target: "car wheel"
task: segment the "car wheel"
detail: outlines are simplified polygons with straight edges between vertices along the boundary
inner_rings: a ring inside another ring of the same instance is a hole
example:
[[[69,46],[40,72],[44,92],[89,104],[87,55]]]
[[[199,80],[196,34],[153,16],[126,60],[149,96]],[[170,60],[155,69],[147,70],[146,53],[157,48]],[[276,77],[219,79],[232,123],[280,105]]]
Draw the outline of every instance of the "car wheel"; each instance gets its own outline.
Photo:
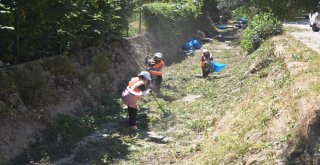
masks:
[[[315,32],[319,32],[320,29],[315,25],[317,24],[313,24],[312,27],[312,31]]]

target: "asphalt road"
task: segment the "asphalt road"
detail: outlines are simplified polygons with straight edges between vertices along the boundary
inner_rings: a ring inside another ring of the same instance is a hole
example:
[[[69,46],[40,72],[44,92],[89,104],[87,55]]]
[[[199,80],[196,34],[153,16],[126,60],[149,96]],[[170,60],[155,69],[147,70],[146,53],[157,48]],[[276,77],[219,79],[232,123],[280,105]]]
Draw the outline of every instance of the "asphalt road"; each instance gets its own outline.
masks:
[[[299,19],[301,20],[286,22],[283,25],[290,28],[291,27],[302,29],[300,30],[295,30],[291,32],[288,34],[299,40],[307,46],[316,52],[320,55],[320,32],[313,32],[309,24],[309,20],[307,19]]]

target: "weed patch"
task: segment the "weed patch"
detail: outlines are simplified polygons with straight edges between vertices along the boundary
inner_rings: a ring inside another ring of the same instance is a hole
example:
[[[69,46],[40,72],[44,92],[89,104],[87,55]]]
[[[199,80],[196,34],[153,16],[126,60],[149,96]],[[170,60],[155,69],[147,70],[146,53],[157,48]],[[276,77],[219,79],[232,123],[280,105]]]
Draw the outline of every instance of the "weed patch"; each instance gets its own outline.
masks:
[[[197,120],[192,121],[188,124],[189,128],[190,128],[195,131],[198,132],[202,132],[206,130],[210,125],[212,125],[209,121],[201,119],[197,119]]]
[[[52,73],[58,76],[61,76],[70,77],[74,74],[76,67],[76,65],[75,64],[71,62],[70,57],[66,54],[64,54],[50,60],[44,64]]]

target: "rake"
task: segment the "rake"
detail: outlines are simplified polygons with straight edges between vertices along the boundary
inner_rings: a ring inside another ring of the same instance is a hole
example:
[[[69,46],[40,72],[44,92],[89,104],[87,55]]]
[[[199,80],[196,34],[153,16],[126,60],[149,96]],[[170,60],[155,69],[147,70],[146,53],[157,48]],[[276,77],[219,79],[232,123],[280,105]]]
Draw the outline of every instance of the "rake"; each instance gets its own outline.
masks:
[[[153,93],[150,93],[155,101],[157,102],[159,109],[162,111],[163,115],[162,113],[162,118],[172,118],[172,114],[171,114],[167,112],[166,112],[157,99],[154,95]]]

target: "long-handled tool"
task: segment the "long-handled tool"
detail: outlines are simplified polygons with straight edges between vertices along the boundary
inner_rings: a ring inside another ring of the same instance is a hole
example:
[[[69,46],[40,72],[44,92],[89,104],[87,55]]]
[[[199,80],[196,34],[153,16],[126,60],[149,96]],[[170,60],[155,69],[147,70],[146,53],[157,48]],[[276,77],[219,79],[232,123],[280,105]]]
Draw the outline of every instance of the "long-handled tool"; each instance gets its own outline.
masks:
[[[161,117],[166,118],[171,118],[172,116],[173,115],[165,111],[161,105],[158,101],[156,97],[155,97],[153,93],[150,93],[155,101],[156,101],[159,107],[163,113],[163,116]]]

